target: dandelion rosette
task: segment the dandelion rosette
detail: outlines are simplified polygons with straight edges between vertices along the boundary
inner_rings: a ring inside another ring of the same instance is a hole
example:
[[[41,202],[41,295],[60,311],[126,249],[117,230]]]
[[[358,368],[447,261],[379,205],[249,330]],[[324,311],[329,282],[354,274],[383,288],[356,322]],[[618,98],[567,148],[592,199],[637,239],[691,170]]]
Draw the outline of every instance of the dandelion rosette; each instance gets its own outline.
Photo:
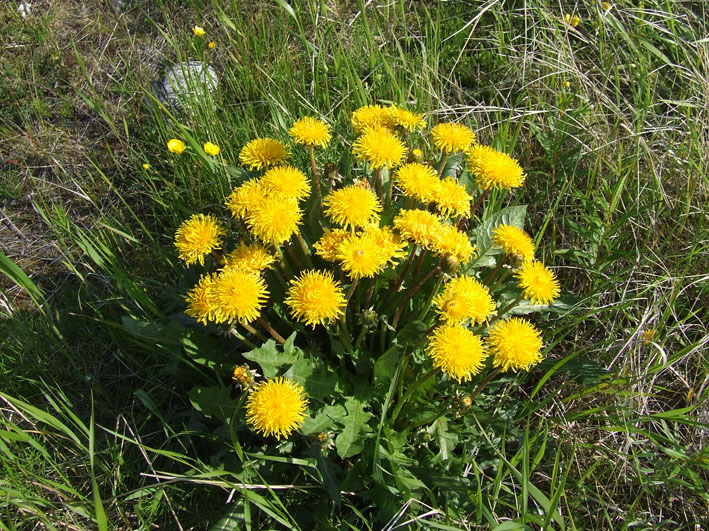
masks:
[[[431,134],[433,142],[437,149],[449,154],[462,151],[467,152],[476,140],[475,134],[471,129],[464,125],[456,123],[442,123],[435,126],[431,129]]]
[[[225,229],[213,215],[195,214],[185,221],[176,231],[174,244],[179,253],[178,255],[188,266],[197,262],[204,266],[204,257],[215,249],[221,248],[222,242],[222,238],[226,233]]]
[[[533,260],[535,249],[534,241],[524,230],[512,225],[500,225],[493,230],[493,242],[504,250],[505,254],[515,256],[525,262]]]
[[[303,200],[310,195],[311,187],[308,179],[304,172],[291,166],[284,165],[269,169],[263,176],[260,181],[267,194],[287,199]]]
[[[339,189],[329,194],[324,200],[325,214],[333,221],[346,228],[363,227],[377,220],[378,214],[382,210],[382,206],[376,195],[369,189],[361,186],[351,185]]]
[[[318,119],[311,117],[304,117],[294,123],[290,129],[289,134],[296,143],[308,146],[313,146],[326,147],[331,138],[331,131],[329,126],[324,122]]]
[[[242,164],[250,168],[259,170],[265,167],[277,165],[284,161],[288,156],[288,152],[285,144],[277,140],[269,138],[257,138],[247,143],[242,149],[239,154],[239,158]]]
[[[484,189],[489,190],[494,188],[505,189],[510,189],[520,187],[524,183],[526,176],[518,162],[507,154],[499,151],[489,146],[478,146],[472,148],[468,154],[468,162],[470,171],[476,176],[476,182]]]
[[[290,199],[284,199],[277,197],[267,197],[250,209],[246,222],[252,234],[266,244],[277,246],[282,244],[293,236],[298,230],[298,226],[301,222],[303,213],[298,207],[297,201]]]
[[[493,315],[496,305],[487,288],[476,279],[469,276],[462,276],[453,279],[445,286],[444,290],[433,299],[433,303],[442,319],[450,323],[461,323],[469,319],[475,324],[481,324]]]
[[[425,204],[433,201],[440,186],[441,182],[433,168],[427,165],[416,162],[412,162],[404,165],[399,168],[395,176],[395,181],[405,196],[413,198]]]
[[[535,305],[551,304],[560,295],[560,285],[553,272],[540,262],[536,261],[530,261],[523,264],[514,275],[519,281],[517,286],[523,290],[522,294],[524,298],[529,300]]]
[[[434,367],[439,368],[448,375],[459,382],[467,381],[482,370],[484,361],[487,356],[485,348],[481,338],[466,328],[458,325],[444,325],[435,329],[425,352],[433,359]]]
[[[543,345],[540,332],[527,320],[513,317],[497,323],[490,328],[487,342],[490,353],[494,355],[493,366],[498,367],[504,372],[508,371],[527,370],[542,360],[541,349]]]
[[[270,379],[255,385],[247,400],[246,407],[246,421],[258,433],[268,436],[275,436],[279,441],[281,437],[288,438],[292,432],[302,426],[307,408],[309,402],[301,385],[291,380],[279,377],[274,380]]]
[[[372,168],[376,169],[384,167],[391,169],[400,165],[404,158],[406,151],[406,147],[399,137],[389,129],[382,127],[369,128],[354,142],[352,151],[360,161],[366,161]]]
[[[216,323],[230,322],[236,319],[243,323],[248,323],[258,318],[261,310],[268,296],[268,291],[264,281],[258,274],[237,269],[225,269],[216,277],[212,291],[215,306],[214,315]]]
[[[340,317],[344,313],[345,297],[339,283],[333,279],[332,273],[320,271],[305,271],[297,278],[291,281],[291,286],[287,293],[287,297],[284,302],[288,305],[294,318],[314,328],[318,323],[323,325]]]

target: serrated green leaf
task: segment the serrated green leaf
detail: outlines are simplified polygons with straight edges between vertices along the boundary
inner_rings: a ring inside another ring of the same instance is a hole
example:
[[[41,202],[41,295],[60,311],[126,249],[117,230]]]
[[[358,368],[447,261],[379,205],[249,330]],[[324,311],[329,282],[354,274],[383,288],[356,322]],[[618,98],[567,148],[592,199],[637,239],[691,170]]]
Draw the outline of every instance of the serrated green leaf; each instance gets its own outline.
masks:
[[[361,452],[364,447],[365,435],[373,430],[367,423],[373,415],[371,413],[364,411],[364,403],[351,397],[345,404],[348,415],[341,420],[345,427],[338,435],[335,441],[338,455],[342,458],[351,457]]]
[[[273,378],[278,374],[279,370],[287,365],[291,365],[299,359],[298,354],[303,352],[298,349],[291,349],[291,353],[280,352],[277,347],[275,341],[271,339],[258,348],[252,350],[243,354],[244,358],[257,363],[261,368],[263,375],[268,378]]]
[[[388,386],[395,373],[400,357],[400,345],[395,345],[389,349],[377,359],[374,365],[374,382],[375,386]]]
[[[314,417],[306,417],[300,431],[305,435],[309,435],[336,429],[336,424],[347,416],[347,411],[343,405],[327,405],[320,409]]]
[[[225,422],[229,422],[238,408],[238,401],[231,398],[231,389],[224,387],[213,386],[211,387],[194,387],[188,392],[188,396],[192,404],[195,408],[206,416],[219,419]]]
[[[471,240],[478,248],[478,253],[477,258],[469,263],[463,270],[464,273],[473,268],[490,267],[494,266],[496,262],[494,257],[503,251],[493,245],[493,231],[497,226],[502,224],[515,226],[523,229],[526,212],[526,205],[518,205],[504,208],[493,214],[472,231],[471,236]]]

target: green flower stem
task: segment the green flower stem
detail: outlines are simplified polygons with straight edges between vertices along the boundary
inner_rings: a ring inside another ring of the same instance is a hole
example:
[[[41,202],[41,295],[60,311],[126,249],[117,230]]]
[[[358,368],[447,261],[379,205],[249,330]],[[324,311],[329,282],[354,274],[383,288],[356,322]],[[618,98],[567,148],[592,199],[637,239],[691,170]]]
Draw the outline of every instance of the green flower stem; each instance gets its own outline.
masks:
[[[441,178],[451,154],[449,153],[445,153],[443,158],[440,164],[440,167],[438,171],[438,177]]]
[[[435,274],[441,270],[442,258],[438,265],[429,272],[417,285],[410,289],[405,298],[398,309],[391,327],[396,328],[400,317],[409,300],[414,296],[425,283],[427,281]]]
[[[409,256],[401,273],[394,287],[393,292],[396,293],[402,285],[408,271],[409,270],[417,249],[417,245],[412,243],[412,247]]]
[[[423,320],[430,310],[433,302],[433,299],[438,292],[444,280],[444,275],[440,275],[436,284],[436,285],[432,291],[426,305],[418,317],[418,320]]]
[[[277,281],[282,285],[284,289],[287,289],[288,285],[288,283],[279,269],[275,268],[273,268],[270,270],[276,278]]]
[[[447,413],[450,409],[451,405],[455,399],[455,396],[451,396],[445,403],[441,408],[439,412],[423,421],[410,425],[407,424],[405,427],[408,428],[415,429],[422,426],[431,424]]]
[[[261,341],[264,342],[267,340],[265,336],[258,331],[249,324],[247,323],[240,323],[243,328],[256,337]]]
[[[470,395],[471,403],[488,383],[496,376],[500,373],[500,369],[494,369],[478,386],[474,392]]]
[[[296,238],[299,243],[301,249],[307,266],[311,269],[314,269],[314,267],[311,259],[310,252],[306,243],[301,233],[299,231]]]
[[[285,344],[285,339],[276,331],[272,328],[270,324],[261,316],[256,319],[262,327],[277,341],[281,344]]]
[[[358,335],[354,345],[354,351],[359,350],[362,341],[366,335],[367,331],[367,327],[366,326],[362,326],[360,333]]]
[[[392,423],[395,423],[401,410],[406,403],[421,385],[437,374],[440,370],[440,368],[434,368],[427,373],[418,380],[412,384],[399,402],[395,411],[392,417]]]
[[[394,181],[392,172],[390,169],[389,174],[388,191],[386,201],[386,209],[390,208],[393,202],[393,183]]]
[[[229,332],[247,346],[252,349],[256,349],[258,347],[257,346],[240,333],[238,331],[235,327],[232,327]]]
[[[323,210],[322,195],[320,183],[314,153],[314,146],[311,145],[309,150],[310,156],[313,179],[315,186],[317,197],[318,207],[322,215]]]
[[[483,282],[484,285],[488,286],[489,284],[502,267],[504,260],[501,258],[492,272],[487,276]]]
[[[350,298],[351,298],[358,283],[359,279],[357,279],[357,278],[353,280],[352,284],[351,284],[346,296],[346,300],[345,304],[346,306],[349,302]]]
[[[420,254],[415,266],[414,271],[412,275],[412,281],[416,279],[418,275],[428,250],[424,248]]]
[[[368,290],[366,298],[364,303],[363,308],[366,309],[368,308],[372,298],[376,284],[377,279],[376,274],[372,279],[371,283]]]
[[[507,268],[503,273],[496,281],[493,286],[489,287],[489,289],[490,293],[494,292],[501,283],[511,274],[511,270]]]
[[[294,263],[298,270],[304,271],[305,269],[295,253],[289,241],[283,243],[286,250],[291,259]]]
[[[278,261],[279,267],[280,267],[285,280],[289,278],[293,275],[291,273],[280,246],[274,246],[277,255],[279,259]]]
[[[489,191],[488,189],[484,189],[480,196],[479,196],[474,204],[471,209],[470,218],[472,219],[473,216],[475,212],[482,202],[484,198],[485,198]]]
[[[381,324],[379,340],[379,351],[382,355],[385,351],[386,340],[387,336],[388,330],[387,326],[385,322],[382,322]]]
[[[373,173],[373,185],[376,183],[377,196],[381,202],[383,198],[383,192],[382,173],[381,168],[376,168]]]
[[[508,305],[502,309],[498,311],[497,315],[491,319],[487,325],[488,327],[492,325],[496,321],[502,317],[510,310],[516,306],[522,300],[523,296],[521,294],[513,301]]]
[[[352,344],[351,337],[346,325],[345,319],[345,315],[343,315],[339,322],[340,333],[339,336],[346,349],[350,356],[354,356],[354,350]],[[342,363],[343,367],[345,367],[344,360],[343,358]]]

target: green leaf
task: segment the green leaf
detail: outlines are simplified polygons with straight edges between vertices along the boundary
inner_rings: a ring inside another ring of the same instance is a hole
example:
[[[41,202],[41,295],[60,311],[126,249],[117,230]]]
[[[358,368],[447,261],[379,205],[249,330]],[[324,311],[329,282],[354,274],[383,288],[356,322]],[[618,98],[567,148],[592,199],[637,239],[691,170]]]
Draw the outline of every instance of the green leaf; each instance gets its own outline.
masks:
[[[496,262],[494,256],[501,253],[503,251],[493,245],[493,231],[499,225],[503,224],[516,226],[523,229],[526,212],[526,205],[518,205],[504,208],[493,214],[479,225],[476,229],[472,231],[471,240],[478,248],[478,257],[464,268],[464,273],[472,268],[489,267],[494,266]]]
[[[374,365],[374,382],[375,386],[387,386],[395,374],[396,368],[400,358],[400,345],[394,345],[377,359]]]
[[[305,435],[310,435],[336,429],[336,423],[342,421],[347,415],[347,411],[343,405],[338,404],[336,405],[329,405],[325,406],[319,410],[315,417],[306,417],[300,431]]]
[[[364,411],[364,404],[358,400],[350,397],[345,404],[347,415],[343,420],[344,428],[338,435],[335,441],[338,455],[342,458],[351,457],[359,453],[363,450],[365,437],[367,433],[372,431],[371,427],[367,424],[368,420],[373,416],[371,413]]]
[[[25,289],[38,307],[44,302],[44,296],[42,292],[20,267],[18,266],[3,253],[0,250],[0,272],[6,275],[17,285],[21,288]]]
[[[337,377],[333,370],[311,358],[309,359],[298,359],[284,375],[303,385],[308,397],[318,401],[323,401],[325,398],[333,395],[337,381]]]
[[[212,386],[214,387],[194,387],[187,393],[192,405],[206,416],[219,419],[225,422],[229,422],[239,406],[238,401],[231,398],[231,389],[224,387]]]
[[[275,341],[271,339],[258,348],[250,351],[243,354],[244,358],[258,363],[265,377],[270,378],[274,378],[278,373],[280,369],[286,365],[291,365],[299,359],[298,353],[303,352],[295,349],[290,349],[289,353],[278,351]]]

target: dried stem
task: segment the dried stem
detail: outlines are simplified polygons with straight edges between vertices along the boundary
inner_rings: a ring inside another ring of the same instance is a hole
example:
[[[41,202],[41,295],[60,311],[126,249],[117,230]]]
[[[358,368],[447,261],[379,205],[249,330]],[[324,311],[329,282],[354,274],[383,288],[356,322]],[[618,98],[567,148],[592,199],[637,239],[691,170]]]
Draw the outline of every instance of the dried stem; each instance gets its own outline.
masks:
[[[262,327],[277,341],[281,344],[285,344],[285,339],[276,331],[272,328],[270,324],[260,315],[257,320]]]

